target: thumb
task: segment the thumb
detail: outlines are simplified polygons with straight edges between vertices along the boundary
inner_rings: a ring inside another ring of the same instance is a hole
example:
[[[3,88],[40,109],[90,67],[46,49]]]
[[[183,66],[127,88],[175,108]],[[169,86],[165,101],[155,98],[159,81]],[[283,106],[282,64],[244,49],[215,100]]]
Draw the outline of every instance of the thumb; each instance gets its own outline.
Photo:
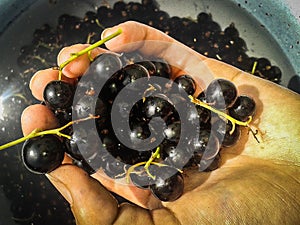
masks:
[[[80,225],[91,224],[112,224],[116,217],[117,217],[118,207],[117,201],[115,199],[97,180],[91,177],[85,172],[81,169],[75,166],[65,164],[60,167],[54,171],[46,175],[50,181],[64,197],[70,204],[71,208],[76,220],[76,224]]]

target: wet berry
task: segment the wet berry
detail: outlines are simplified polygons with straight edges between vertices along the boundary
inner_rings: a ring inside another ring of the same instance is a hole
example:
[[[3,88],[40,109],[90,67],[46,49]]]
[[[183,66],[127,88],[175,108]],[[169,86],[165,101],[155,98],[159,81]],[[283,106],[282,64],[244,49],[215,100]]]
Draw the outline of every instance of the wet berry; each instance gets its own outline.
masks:
[[[28,169],[34,173],[39,173],[43,174],[48,173],[60,166],[63,160],[65,151],[66,150],[65,146],[61,140],[57,136],[53,135],[46,135],[28,139],[24,144],[22,150],[22,159],[24,164]]]
[[[74,91],[74,87],[70,84],[60,80],[56,80],[48,83],[44,90],[43,96],[46,103],[50,108],[55,109],[66,109],[70,108],[73,102]]]

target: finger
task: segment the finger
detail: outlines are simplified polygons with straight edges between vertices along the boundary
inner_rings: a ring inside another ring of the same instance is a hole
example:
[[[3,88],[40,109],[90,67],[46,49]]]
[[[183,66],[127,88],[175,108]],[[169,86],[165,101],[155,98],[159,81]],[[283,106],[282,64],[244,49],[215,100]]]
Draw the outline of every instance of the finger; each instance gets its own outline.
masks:
[[[136,22],[132,21],[128,21],[120,24],[114,27],[104,30],[101,36],[106,37],[117,31],[119,29],[123,30],[122,31],[121,35],[118,36],[105,43],[106,47],[110,50],[116,52],[129,52],[137,50],[142,54],[146,56],[153,56],[165,59],[172,67],[173,71],[173,75],[182,74],[188,66],[188,62],[186,62],[186,59],[189,59],[189,63],[193,59],[189,56],[196,53],[191,49],[179,42],[162,32],[154,28],[141,23]],[[199,54],[198,53],[196,58],[197,62],[198,62],[207,58]]]
[[[170,54],[168,57],[169,48],[173,45],[170,44],[175,44],[176,46],[183,47],[184,45],[162,32],[154,28],[141,23],[136,22],[132,21],[128,21],[120,24],[114,27],[104,30],[101,36],[102,38],[110,35],[120,29],[122,30],[122,34],[118,36],[105,43],[106,47],[112,51],[119,52],[124,52],[133,51],[138,49],[142,54],[161,57],[167,60],[170,58]],[[205,59],[206,57],[199,55],[200,59]]]
[[[117,216],[118,209],[118,205],[116,200],[112,196],[98,181],[92,178],[86,173],[81,169],[75,166],[71,165],[64,165],[50,173],[46,175],[51,182],[70,204],[71,208],[76,220],[76,224],[80,225],[101,224],[113,224],[113,222]]]
[[[145,56],[152,56],[165,59],[170,65],[172,69],[172,79],[174,79],[180,75],[187,74],[191,75],[198,74],[200,70],[204,76],[200,78],[194,75],[194,77],[198,84],[196,91],[196,95],[200,93],[204,88],[205,84],[211,81],[213,77],[208,69],[201,61],[207,59],[203,55],[197,54],[191,49],[179,42],[162,32],[149,26],[137,22],[129,21],[108,29],[107,29],[102,33],[102,37],[105,37],[115,32],[120,28],[122,31],[121,35],[105,43],[106,47],[110,50],[116,52],[129,52],[137,50]]]
[[[78,78],[78,77],[83,75],[84,73],[88,68],[91,62],[91,61],[90,57],[92,58],[92,59],[99,55],[100,54],[107,51],[107,50],[99,48],[94,48],[91,52],[90,56],[87,54],[80,56],[74,60],[64,67],[62,71],[64,75],[70,78]],[[58,65],[60,65],[68,60],[72,54],[76,53],[88,47],[90,45],[88,44],[77,44],[75,45],[69,46],[62,49],[58,55],[57,59]]]
[[[23,112],[21,116],[21,123],[22,129],[24,136],[28,135],[30,133],[34,130],[37,129],[44,130],[57,128],[59,125],[59,123],[57,119],[51,110],[47,107],[43,105],[39,104],[34,104],[36,105],[31,105],[26,108]]]
[[[54,80],[58,80],[59,75],[58,77],[59,72],[58,70],[50,69],[44,69],[46,70],[41,70],[35,73],[33,77],[31,78],[29,86],[33,96],[37,99],[41,101],[43,101],[43,92],[46,86],[49,82]],[[75,79],[71,79],[67,77],[63,76],[62,75],[62,80],[72,84],[73,84],[77,81]]]
[[[41,70],[34,74],[34,75],[31,79],[29,86],[31,90],[34,97],[39,100],[43,101],[43,93],[44,89],[49,82],[53,80],[57,80],[59,76],[59,71],[51,69],[44,69],[46,70]],[[72,84],[76,82],[76,78],[82,75],[86,70],[90,64],[90,60],[87,54],[86,54],[76,59],[69,64],[63,69],[63,73],[62,80]],[[61,50],[58,56],[58,62],[59,66],[63,61],[64,63],[70,57],[71,53],[75,53],[86,48],[89,45],[78,44],[69,47],[65,47],[65,48]],[[91,51],[91,57],[94,58],[98,55],[106,50],[98,48]]]
[[[102,184],[109,190],[125,198],[126,199],[128,199],[133,203],[144,208],[149,209],[155,209],[163,207],[161,201],[154,197],[150,191],[145,189],[141,189],[132,184],[128,184],[125,179],[113,179],[109,177],[101,170],[100,170],[91,176],[94,178],[98,180]]]
[[[208,85],[215,77],[208,66],[203,63],[207,58],[172,38],[166,34],[158,30],[146,25],[137,22],[129,21],[108,29],[104,30],[101,37],[105,37],[115,32],[116,30],[121,29],[122,33],[118,36],[110,41],[106,42],[106,47],[112,51],[123,52],[128,52],[137,50],[142,54],[146,56],[152,56],[165,59],[172,67],[172,79],[184,73],[188,74],[194,77],[198,84],[196,95]]]

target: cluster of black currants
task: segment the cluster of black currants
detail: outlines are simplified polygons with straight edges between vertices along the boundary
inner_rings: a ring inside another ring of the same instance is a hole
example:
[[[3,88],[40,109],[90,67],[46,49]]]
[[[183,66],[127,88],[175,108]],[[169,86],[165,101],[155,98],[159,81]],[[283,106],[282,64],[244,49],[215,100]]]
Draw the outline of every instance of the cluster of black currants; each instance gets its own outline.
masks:
[[[95,58],[86,73],[79,79],[76,85],[71,84],[61,80],[56,80],[49,83],[44,90],[44,104],[52,110],[61,124],[61,128],[55,129],[55,132],[44,131],[44,134],[29,139],[23,144],[22,155],[24,164],[31,171],[37,173],[48,173],[60,166],[66,152],[73,160],[74,164],[79,166],[91,174],[100,169],[109,177],[116,179],[125,177],[138,187],[151,189],[152,193],[162,201],[174,201],[182,195],[184,186],[183,179],[184,170],[197,167],[201,171],[211,171],[218,168],[220,161],[220,148],[231,146],[237,142],[240,136],[240,124],[247,127],[255,111],[255,102],[249,96],[238,96],[238,90],[232,82],[224,79],[214,79],[200,95],[195,97],[197,85],[193,77],[186,74],[177,77],[173,79],[170,65],[164,60],[155,58],[145,59],[138,54],[128,53],[119,55],[114,53],[104,53]]]

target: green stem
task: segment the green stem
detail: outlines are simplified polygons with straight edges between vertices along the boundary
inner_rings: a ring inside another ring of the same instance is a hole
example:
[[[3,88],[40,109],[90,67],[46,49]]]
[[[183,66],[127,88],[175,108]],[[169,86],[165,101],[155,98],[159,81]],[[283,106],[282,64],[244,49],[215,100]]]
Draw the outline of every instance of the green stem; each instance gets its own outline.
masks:
[[[223,112],[218,110],[203,102],[197,99],[190,95],[189,97],[194,104],[199,105],[219,115],[228,120],[232,123],[232,128],[230,132],[231,135],[234,132],[236,124],[242,126],[248,127],[250,122],[252,121],[252,116],[249,116],[249,119],[246,121],[245,122],[237,120],[234,118]]]
[[[144,167],[146,170],[147,170],[150,165],[156,158],[160,158],[160,149],[159,145],[156,149],[156,151],[154,152],[146,163]]]
[[[80,56],[81,56],[96,48],[115,37],[121,34],[122,32],[121,28],[120,30],[119,28],[116,32],[110,35],[103,39],[98,41],[86,48],[76,53],[73,54],[72,53],[70,58],[59,66],[60,70],[61,70],[67,65],[74,60]]]
[[[259,62],[255,61],[252,68],[251,74],[254,74],[258,63]]]
[[[97,18],[95,21],[97,25],[103,29],[105,29],[105,28],[100,22]]]
[[[106,42],[121,34],[123,30],[119,29],[117,31],[110,35],[105,38],[102,39],[98,41],[86,48],[76,53],[71,54],[70,58],[64,62],[59,66],[59,72],[58,79],[61,80],[62,78],[62,69],[66,66],[71,62],[77,58],[87,53],[90,60],[92,61],[91,58],[90,54],[91,50],[92,50],[100,46]]]
[[[139,162],[141,163],[137,163],[129,167],[128,171],[127,169],[126,178],[126,182],[129,183],[130,182],[130,178],[129,175],[133,172],[135,168],[139,166],[144,165],[147,163],[145,162]]]
[[[72,121],[65,125],[59,128],[48,130],[42,131],[38,131],[38,129],[33,130],[31,133],[26,136],[10,142],[1,146],[0,147],[0,151],[13,146],[21,143],[29,139],[36,137],[45,135],[52,134],[62,137],[66,138],[71,139],[71,136],[61,133],[61,131],[74,124],[79,122],[86,121],[86,120],[99,118],[99,116],[89,116],[89,117],[73,121]]]
[[[21,143],[27,140],[28,139],[35,137],[37,133],[37,130],[32,131],[29,135],[28,135],[13,141],[8,143],[1,146],[0,145],[0,150],[4,150],[5,149]]]
[[[154,177],[150,172],[149,169],[150,164],[154,164],[154,162],[153,162],[155,159],[160,157],[160,147],[157,147],[156,151],[153,153],[147,162],[142,162],[135,164],[129,168],[127,172],[126,179],[127,183],[129,183],[129,177],[130,173],[132,173],[136,167],[143,165],[145,165],[144,168],[150,178],[155,179],[155,175]]]
[[[156,177],[151,174],[149,170],[149,167],[152,162],[153,164],[153,162],[156,158],[160,158],[160,147],[158,146],[155,152],[154,152],[146,163],[144,167],[149,177],[151,177],[154,181]]]

